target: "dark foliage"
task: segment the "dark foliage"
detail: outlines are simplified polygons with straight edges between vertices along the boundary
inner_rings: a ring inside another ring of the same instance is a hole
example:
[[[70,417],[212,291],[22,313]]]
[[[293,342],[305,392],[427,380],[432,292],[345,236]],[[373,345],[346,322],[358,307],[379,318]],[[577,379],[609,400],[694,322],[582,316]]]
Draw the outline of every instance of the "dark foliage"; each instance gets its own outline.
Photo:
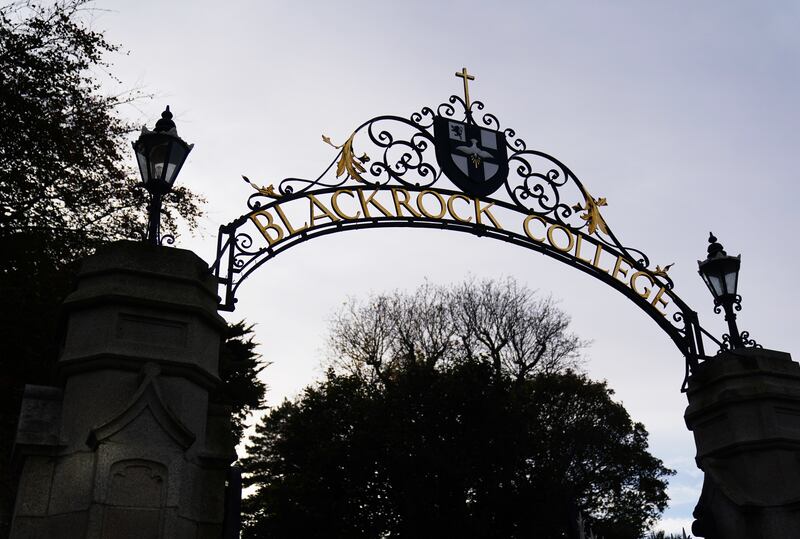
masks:
[[[245,500],[247,516],[246,538],[382,537],[566,538],[580,510],[596,534],[609,538],[639,538],[668,502],[665,479],[671,472],[647,451],[647,433],[641,424],[632,422],[624,408],[612,400],[610,388],[571,371],[539,374],[522,381],[508,374],[499,382],[489,363],[471,360],[437,369],[411,363],[380,382],[353,374],[338,374],[331,370],[324,381],[306,389],[301,397],[273,409],[258,427],[244,463],[248,483],[257,487],[256,494]]]
[[[14,494],[14,482],[8,467],[22,392],[25,384],[52,384],[60,337],[60,304],[73,289],[78,260],[110,240],[138,238],[146,223],[147,194],[132,166],[131,140],[135,138],[134,127],[120,117],[119,106],[136,96],[104,94],[99,77],[111,66],[104,58],[120,49],[106,40],[103,33],[90,29],[86,15],[92,8],[87,0],[58,0],[54,2],[18,2],[0,6],[0,254],[0,413],[0,537],[6,536]],[[241,432],[241,421],[250,409],[259,406],[265,388],[256,380],[246,378],[259,369],[250,329],[241,324],[231,327],[222,368],[225,385],[219,399],[233,405],[237,432]],[[193,229],[200,214],[201,198],[179,185],[164,201],[163,230],[175,233],[178,215]]]
[[[254,333],[253,326],[241,321],[230,325],[220,353],[219,374],[224,383],[216,394],[211,396],[212,401],[230,405],[233,410],[232,420],[234,433],[237,442],[241,441],[245,420],[253,411],[263,408],[266,389],[265,384],[257,378],[258,373],[269,364],[260,361],[261,357],[256,350],[258,345],[254,340]]]
[[[644,539],[693,539],[691,535],[686,534],[684,529],[680,535],[674,534],[667,534],[662,531],[649,533]]]
[[[89,29],[84,17],[88,3],[84,0],[64,0],[53,2],[17,2],[0,7],[0,192],[0,294],[3,304],[0,337],[4,352],[0,365],[4,397],[14,402],[23,383],[47,383],[57,347],[58,306],[71,290],[77,260],[93,251],[100,244],[111,240],[136,237],[146,222],[146,194],[131,167],[130,135],[133,127],[121,119],[117,111],[124,97],[104,95],[96,74],[110,67],[103,57],[120,50],[97,31]],[[198,197],[180,186],[166,207],[165,226],[173,230],[178,212],[193,226],[200,214]]]
[[[129,94],[109,95],[103,93],[98,75],[109,67],[104,57],[120,49],[106,40],[102,33],[91,30],[85,22],[86,0],[63,0],[50,3],[25,2],[13,3],[0,8],[0,118],[0,231],[6,272],[17,268],[17,251],[8,248],[7,242],[16,237],[22,242],[33,238],[53,262],[64,263],[91,252],[98,242],[134,237],[145,226],[147,195],[131,166],[129,137],[135,128],[116,113],[120,104],[136,97]],[[200,214],[197,197],[184,187],[178,186],[165,205],[167,229],[173,229],[178,213],[192,224]]]

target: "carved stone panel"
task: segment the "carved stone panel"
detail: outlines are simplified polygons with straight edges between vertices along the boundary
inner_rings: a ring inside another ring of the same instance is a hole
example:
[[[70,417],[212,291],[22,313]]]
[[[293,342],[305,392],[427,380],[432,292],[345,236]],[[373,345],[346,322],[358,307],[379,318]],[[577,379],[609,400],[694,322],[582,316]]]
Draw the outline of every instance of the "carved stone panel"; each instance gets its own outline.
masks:
[[[115,463],[110,470],[109,488],[105,505],[102,533],[102,539],[158,539],[161,535],[164,503],[166,498],[167,470],[163,465],[154,462],[142,460],[128,460]]]

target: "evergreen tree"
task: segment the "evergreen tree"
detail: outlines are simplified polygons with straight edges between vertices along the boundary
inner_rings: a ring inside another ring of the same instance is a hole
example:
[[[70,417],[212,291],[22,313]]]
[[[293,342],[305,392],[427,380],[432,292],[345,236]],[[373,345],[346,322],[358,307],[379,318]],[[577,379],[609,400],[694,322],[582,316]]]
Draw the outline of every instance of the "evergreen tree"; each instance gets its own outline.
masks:
[[[631,419],[607,386],[570,371],[536,375],[520,383],[507,376],[499,383],[487,365],[472,361],[437,370],[414,364],[395,372],[383,383],[329,371],[325,380],[306,389],[301,397],[273,409],[258,426],[243,463],[248,484],[256,486],[256,493],[245,500],[246,538],[330,538],[383,537],[546,538],[575,537],[577,514],[582,513],[597,536],[619,539],[639,539],[667,505],[666,477],[672,472],[648,452],[646,429]]]
[[[550,324],[551,332],[525,325],[536,320],[569,320],[551,301],[537,302],[529,291],[508,281],[471,283],[448,288],[426,286],[414,293],[372,297],[365,305],[352,304],[334,321],[331,341],[337,354],[324,380],[307,388],[299,398],[272,409],[258,426],[243,463],[247,483],[255,487],[255,494],[245,500],[247,538],[332,538],[383,537],[544,538],[577,537],[578,514],[598,537],[621,539],[639,539],[667,505],[666,479],[672,472],[648,452],[645,426],[633,421],[605,383],[595,382],[571,369],[572,361],[550,363],[548,368],[521,358],[537,358],[510,344],[520,335],[550,335],[543,341],[524,339],[534,350],[551,349],[558,343],[579,343],[563,324]],[[479,323],[467,328],[457,323],[466,313]],[[500,309],[495,307],[521,304],[532,310],[523,315],[514,308]],[[486,312],[463,313],[464,304]],[[569,354],[556,357],[575,358],[572,345]]]

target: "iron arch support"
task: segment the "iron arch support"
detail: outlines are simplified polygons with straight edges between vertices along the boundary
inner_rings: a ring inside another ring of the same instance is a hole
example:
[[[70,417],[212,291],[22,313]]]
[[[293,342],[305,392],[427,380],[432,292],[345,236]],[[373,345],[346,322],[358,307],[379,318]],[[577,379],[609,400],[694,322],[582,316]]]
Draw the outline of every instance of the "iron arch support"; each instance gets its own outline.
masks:
[[[483,111],[484,103],[453,96],[435,108],[425,107],[406,117],[387,115],[375,117],[357,126],[345,141],[338,145],[324,134],[321,139],[338,151],[331,163],[315,179],[287,178],[275,185],[260,186],[243,177],[256,190],[247,200],[249,212],[220,228],[216,260],[211,268],[220,286],[220,309],[233,311],[239,286],[257,269],[282,252],[311,239],[350,230],[402,227],[451,230],[496,239],[536,251],[591,275],[624,295],[655,321],[686,358],[686,375],[707,357],[703,342],[706,337],[722,348],[726,346],[701,327],[696,313],[676,293],[668,271],[671,265],[653,266],[645,252],[622,243],[610,228],[600,210],[608,204],[604,197],[594,197],[566,164],[541,151],[530,149],[511,127],[503,128],[495,115]]]
[[[235,309],[237,293],[241,284],[261,266],[287,250],[313,239],[342,232],[380,228],[412,228],[450,230],[498,240],[538,252],[592,276],[621,293],[647,314],[669,337],[687,359],[687,368],[692,368],[703,355],[702,333],[696,314],[673,290],[672,282],[644,267],[624,253],[581,231],[574,231],[546,216],[522,212],[514,205],[498,199],[470,199],[456,190],[362,186],[344,189],[328,188],[301,192],[260,205],[230,224],[220,227],[217,258],[212,268],[220,284],[221,310]],[[361,216],[353,219],[342,218],[333,210],[319,223],[289,233],[287,229],[287,210],[279,209],[293,204],[331,206],[332,197],[345,191],[352,200],[384,195],[378,204],[386,208],[394,198],[407,204],[398,215]],[[454,199],[465,206],[472,205],[472,214],[484,208],[506,212],[504,223],[513,215],[517,216],[516,228],[499,226],[499,216],[493,215],[482,223],[466,222],[463,215],[447,213],[446,208]],[[426,195],[433,200],[445,201],[436,205],[438,216],[423,215],[423,210],[412,202],[423,200]],[[254,223],[263,216],[269,216],[268,221],[275,229],[265,232]],[[527,225],[534,221],[539,228],[534,234]],[[277,226],[284,233],[277,240]],[[668,305],[672,307],[671,311],[661,310]],[[657,296],[661,301],[650,299]]]

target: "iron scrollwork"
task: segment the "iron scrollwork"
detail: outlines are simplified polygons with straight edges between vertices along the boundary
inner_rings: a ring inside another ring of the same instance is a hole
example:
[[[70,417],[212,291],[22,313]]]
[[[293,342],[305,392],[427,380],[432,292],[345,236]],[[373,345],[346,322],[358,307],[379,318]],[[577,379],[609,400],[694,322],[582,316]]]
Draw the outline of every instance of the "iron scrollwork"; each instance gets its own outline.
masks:
[[[668,291],[678,310],[660,323],[673,339],[687,358],[687,373],[706,357],[703,346],[703,336],[709,337],[724,350],[726,341],[720,342],[699,325],[697,314],[674,293],[674,284],[668,273],[672,264],[654,267],[644,251],[623,244],[612,231],[601,212],[609,204],[604,197],[594,197],[568,166],[554,157],[540,151],[530,149],[511,127],[503,127],[496,116],[485,111],[482,101],[466,101],[455,95],[435,108],[425,107],[407,117],[384,115],[373,118],[356,127],[341,145],[323,134],[322,140],[338,151],[325,169],[314,179],[289,177],[263,188],[243,177],[255,190],[247,202],[250,213],[220,228],[217,260],[212,268],[226,292],[221,308],[234,309],[236,291],[244,278],[275,253],[272,245],[259,247],[251,235],[239,229],[254,212],[312,194],[329,193],[337,189],[361,186],[379,189],[394,186],[419,192],[426,189],[451,189],[451,182],[436,157],[434,125],[438,118],[449,119],[502,134],[508,161],[508,174],[500,188],[485,200],[529,216],[538,216],[584,236],[625,257],[636,271],[646,273],[656,285]],[[404,223],[391,222],[392,226],[432,226],[409,221]],[[742,334],[743,341],[751,342],[748,335]],[[486,230],[474,230],[475,234],[485,234]],[[307,239],[304,232],[297,242]],[[513,240],[497,234],[498,239]]]
[[[434,139],[430,131],[436,116],[458,119],[460,109],[466,122],[480,125],[504,133],[509,156],[509,177],[505,183],[506,198],[524,212],[551,218],[574,231],[586,231],[597,236],[606,246],[618,249],[637,264],[637,269],[648,270],[651,262],[642,251],[622,244],[610,229],[599,210],[608,203],[605,198],[594,198],[577,177],[564,163],[543,152],[527,149],[527,145],[512,128],[502,128],[498,118],[490,113],[481,113],[486,106],[480,101],[473,101],[468,105],[458,96],[453,95],[434,110],[427,106],[407,118],[389,115],[375,117],[359,125],[342,145],[336,146],[325,135],[322,139],[340,151],[316,179],[288,178],[282,180],[274,193],[268,195],[262,187],[248,199],[248,206],[251,210],[259,208],[265,203],[264,199],[298,196],[318,188],[338,188],[354,182],[376,187],[392,184],[404,187],[428,188],[447,181],[436,161],[433,151]],[[674,283],[666,272],[653,269],[653,273],[664,280],[671,289]],[[357,152],[355,147],[357,138],[361,149]],[[397,136],[399,130],[406,136]]]

